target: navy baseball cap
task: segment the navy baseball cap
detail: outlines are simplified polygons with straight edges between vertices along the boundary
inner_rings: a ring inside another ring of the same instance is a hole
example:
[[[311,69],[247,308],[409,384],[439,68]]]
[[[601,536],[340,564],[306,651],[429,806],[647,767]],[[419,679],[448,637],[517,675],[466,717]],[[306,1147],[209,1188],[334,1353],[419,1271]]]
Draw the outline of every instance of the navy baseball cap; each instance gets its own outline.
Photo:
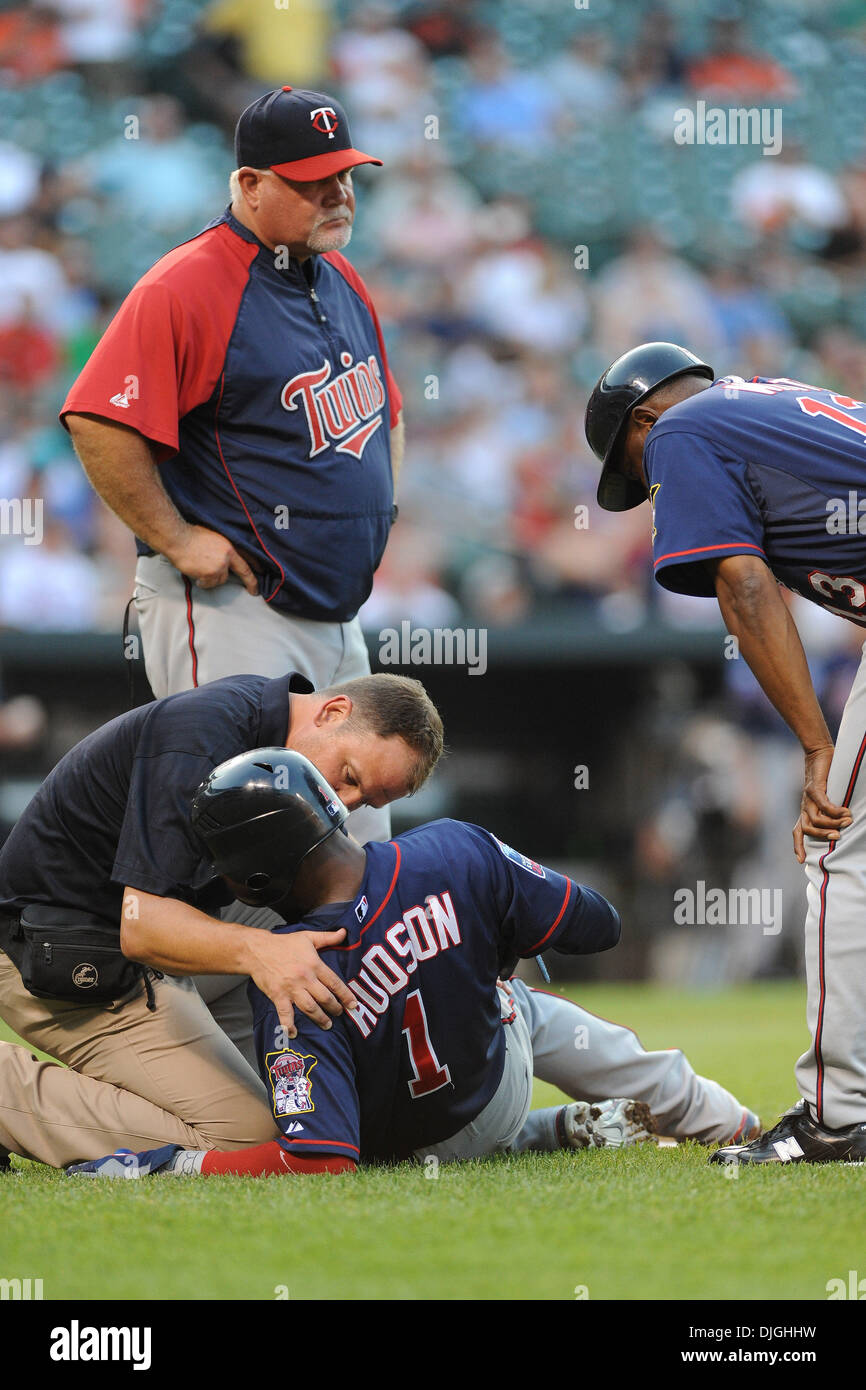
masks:
[[[345,169],[366,163],[381,165],[382,161],[353,148],[348,121],[343,107],[333,98],[323,93],[284,86],[267,93],[249,105],[241,114],[235,130],[235,152],[237,167],[269,168],[278,174],[300,181],[312,181],[328,177]]]

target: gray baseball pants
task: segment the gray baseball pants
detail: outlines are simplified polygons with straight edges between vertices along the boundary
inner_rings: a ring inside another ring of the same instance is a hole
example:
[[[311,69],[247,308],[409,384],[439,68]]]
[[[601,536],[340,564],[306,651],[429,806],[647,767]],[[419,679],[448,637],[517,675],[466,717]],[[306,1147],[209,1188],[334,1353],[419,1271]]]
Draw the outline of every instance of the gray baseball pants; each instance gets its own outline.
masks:
[[[731,1140],[746,1119],[746,1108],[717,1082],[698,1075],[679,1049],[646,1051],[632,1030],[597,1016],[561,996],[529,987],[515,978],[499,988],[507,1046],[504,1074],[494,1097],[474,1121],[450,1139],[416,1152],[422,1161],[432,1154],[442,1161],[463,1160],[497,1152],[552,1151],[561,1148],[554,1123],[559,1106],[531,1110],[532,1075],[556,1086],[573,1099],[596,1101],[619,1096],[646,1102],[658,1122],[659,1132],[675,1138],[693,1138],[706,1142]]]
[[[866,770],[866,643],[863,656],[844,710],[828,779],[827,793],[832,802],[849,806],[853,821],[833,844],[806,838],[807,909],[806,937],[807,1021],[813,1042],[796,1063],[798,1089],[821,1123],[833,1129],[866,1121]]]

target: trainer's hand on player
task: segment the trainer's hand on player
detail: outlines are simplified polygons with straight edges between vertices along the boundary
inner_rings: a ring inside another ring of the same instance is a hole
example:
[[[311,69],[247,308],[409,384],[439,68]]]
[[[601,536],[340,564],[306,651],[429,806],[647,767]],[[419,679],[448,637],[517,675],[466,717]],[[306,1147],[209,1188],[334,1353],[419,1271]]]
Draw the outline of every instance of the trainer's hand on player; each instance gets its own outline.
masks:
[[[229,541],[218,533],[198,525],[187,525],[178,544],[166,556],[180,573],[195,581],[199,587],[208,589],[220,586],[227,581],[230,573],[236,574],[249,593],[258,594],[258,583],[254,572]]]
[[[852,823],[852,816],[848,807],[838,806],[830,801],[826,793],[828,775],[834,751],[832,745],[827,745],[806,755],[805,766],[805,780],[801,806],[801,813],[793,831],[795,854],[801,864],[805,862],[804,836],[828,842],[837,840],[841,831]]]
[[[346,936],[345,929],[330,932],[302,931],[290,934],[273,934],[257,931],[254,936],[263,938],[251,946],[253,957],[250,973],[256,984],[274,1003],[281,1023],[290,1039],[298,1036],[293,1013],[295,1006],[325,1030],[332,1028],[330,1015],[335,1017],[355,1007],[357,1001],[343,980],[320,959],[319,952],[338,945]]]

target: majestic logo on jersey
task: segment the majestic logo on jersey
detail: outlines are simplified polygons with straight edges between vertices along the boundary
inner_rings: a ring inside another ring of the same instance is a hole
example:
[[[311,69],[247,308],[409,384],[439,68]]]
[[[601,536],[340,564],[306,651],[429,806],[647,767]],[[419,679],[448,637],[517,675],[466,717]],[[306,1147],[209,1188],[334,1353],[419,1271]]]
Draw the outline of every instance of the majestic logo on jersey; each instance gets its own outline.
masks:
[[[267,1053],[266,1063],[272,1091],[274,1114],[276,1118],[313,1111],[315,1107],[311,1097],[312,1084],[308,1076],[318,1060],[312,1056],[300,1054],[288,1048],[278,1052]]]
[[[318,131],[327,135],[329,139],[333,139],[336,131],[339,127],[339,121],[333,107],[321,107],[313,109],[310,113],[310,118],[314,127]]]
[[[347,453],[360,460],[367,443],[383,423],[381,411],[386,399],[379,362],[372,353],[367,360],[353,364],[350,352],[342,352],[340,360],[346,370],[331,380],[332,366],[326,359],[321,368],[298,374],[284,385],[280,399],[284,410],[293,411],[303,407],[309,429],[311,459],[333,444],[337,453]]]
[[[493,839],[505,857],[542,879],[546,878],[546,873],[544,867],[503,842],[493,835]]]
[[[130,402],[125,393],[118,393],[111,397],[109,403],[117,407],[126,409],[130,407]]]

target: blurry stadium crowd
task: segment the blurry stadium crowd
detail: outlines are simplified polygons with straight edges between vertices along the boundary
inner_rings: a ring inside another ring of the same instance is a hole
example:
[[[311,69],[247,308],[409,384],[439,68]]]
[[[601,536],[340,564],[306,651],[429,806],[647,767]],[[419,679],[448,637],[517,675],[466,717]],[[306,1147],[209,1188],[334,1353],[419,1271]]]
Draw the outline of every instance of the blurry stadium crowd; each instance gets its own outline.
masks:
[[[404,394],[409,443],[396,526],[364,617],[373,631],[409,616],[416,625],[517,624],[557,609],[565,623],[587,616],[625,634],[656,611],[674,624],[719,626],[716,604],[665,595],[651,583],[646,509],[612,517],[594,507],[598,468],[583,439],[586,394],[607,363],[631,344],[656,337],[686,343],[723,373],[786,375],[830,385],[859,398],[866,390],[866,15],[860,0],[643,3],[627,0],[376,0],[15,0],[0,7],[0,498],[44,498],[44,543],[0,537],[0,629],[116,629],[132,586],[133,550],[127,531],[93,498],[55,415],[69,385],[130,285],[160,254],[204,226],[226,204],[233,124],[245,103],[281,82],[329,90],[345,100],[356,146],[383,157],[386,167],[357,173],[358,209],[350,256],[367,280],[386,326],[390,356]],[[670,918],[670,889],[692,865],[723,883],[751,853],[761,883],[787,853],[784,783],[795,808],[800,759],[741,662],[729,663],[728,693],[738,718],[700,714],[686,675],[668,671],[643,730],[658,751],[659,767],[631,769],[650,798],[631,847],[640,919]],[[765,157],[758,145],[690,146],[674,142],[675,112],[701,98],[710,105],[781,108],[782,153]],[[840,708],[861,633],[805,605],[800,620],[830,716]],[[656,964],[666,974],[753,973],[761,960],[737,961],[720,934],[690,967]],[[773,943],[750,937],[748,950],[773,954]],[[0,727],[0,744],[15,745],[22,733]],[[574,525],[584,505],[590,525]]]
[[[233,122],[247,100],[282,80],[332,89],[347,103],[356,144],[384,157],[385,169],[361,172],[358,218],[350,254],[374,289],[405,398],[410,443],[396,527],[366,616],[373,628],[406,615],[431,626],[460,619],[510,624],[554,603],[625,630],[655,604],[675,621],[714,622],[710,604],[666,599],[649,584],[644,512],[609,518],[592,508],[597,469],[583,441],[581,420],[588,387],[608,361],[631,343],[654,337],[683,341],[723,371],[796,375],[861,395],[866,384],[866,150],[862,114],[866,83],[866,25],[859,5],[645,6],[630,0],[593,0],[584,11],[560,0],[412,0],[391,4],[217,0],[52,0],[0,10],[0,497],[43,496],[46,538],[40,547],[0,542],[0,625],[29,629],[114,627],[131,583],[132,553],[127,534],[94,502],[56,420],[57,406],[126,289],[160,254],[204,225],[225,203]],[[767,158],[757,146],[679,146],[673,141],[674,110],[701,97],[711,104],[781,107],[783,153]],[[575,507],[591,506],[590,526],[575,530]]]

